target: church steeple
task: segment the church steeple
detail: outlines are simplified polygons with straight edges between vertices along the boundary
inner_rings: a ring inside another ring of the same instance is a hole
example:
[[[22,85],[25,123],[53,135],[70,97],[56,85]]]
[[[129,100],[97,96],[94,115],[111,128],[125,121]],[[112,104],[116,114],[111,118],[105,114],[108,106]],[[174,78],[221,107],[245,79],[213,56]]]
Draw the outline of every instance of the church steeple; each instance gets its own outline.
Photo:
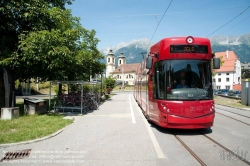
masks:
[[[113,72],[115,69],[115,56],[113,52],[113,50],[110,50],[107,55],[106,60],[106,77],[108,77],[112,71]]]
[[[122,52],[118,58],[118,66],[123,65],[121,64],[126,64],[126,58],[123,54]]]

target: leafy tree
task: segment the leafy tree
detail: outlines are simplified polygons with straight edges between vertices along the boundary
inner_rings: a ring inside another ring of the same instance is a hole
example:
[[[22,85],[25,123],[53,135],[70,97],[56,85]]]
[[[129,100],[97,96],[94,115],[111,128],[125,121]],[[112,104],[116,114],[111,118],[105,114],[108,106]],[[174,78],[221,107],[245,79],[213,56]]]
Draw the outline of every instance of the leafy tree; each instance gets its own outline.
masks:
[[[107,77],[109,78],[104,79],[104,83],[106,86],[106,88],[112,88],[112,90],[115,86],[116,80],[111,77]]]
[[[2,35],[0,39],[0,91],[0,97],[0,107],[12,105],[12,92],[14,89],[14,79],[25,79],[33,77],[39,77],[45,80],[49,79],[72,80],[85,77],[83,73],[91,69],[91,74],[89,71],[88,75],[102,71],[105,67],[105,65],[99,63],[99,59],[103,57],[99,52],[96,47],[99,40],[95,38],[95,30],[88,31],[81,26],[78,18],[72,16],[70,11],[65,9],[65,3],[71,4],[73,0],[22,0],[17,2],[14,0],[2,0],[0,10],[0,32]]]

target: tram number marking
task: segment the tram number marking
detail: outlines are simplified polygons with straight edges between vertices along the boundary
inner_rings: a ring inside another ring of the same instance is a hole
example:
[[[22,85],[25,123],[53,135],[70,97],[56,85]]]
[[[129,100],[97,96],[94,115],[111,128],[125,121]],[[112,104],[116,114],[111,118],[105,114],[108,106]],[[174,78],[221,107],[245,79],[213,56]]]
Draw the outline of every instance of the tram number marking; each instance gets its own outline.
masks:
[[[187,97],[192,98],[193,98],[193,94],[188,94]]]

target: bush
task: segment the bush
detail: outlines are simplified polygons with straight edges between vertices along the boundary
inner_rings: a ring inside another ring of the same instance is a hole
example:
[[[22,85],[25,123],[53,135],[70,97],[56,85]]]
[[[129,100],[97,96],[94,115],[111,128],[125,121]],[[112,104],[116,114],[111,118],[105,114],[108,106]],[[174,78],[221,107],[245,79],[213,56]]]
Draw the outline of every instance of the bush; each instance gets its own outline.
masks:
[[[116,80],[110,77],[109,77],[105,79],[104,80],[104,85],[105,83],[107,90],[109,88],[113,89],[115,86]]]

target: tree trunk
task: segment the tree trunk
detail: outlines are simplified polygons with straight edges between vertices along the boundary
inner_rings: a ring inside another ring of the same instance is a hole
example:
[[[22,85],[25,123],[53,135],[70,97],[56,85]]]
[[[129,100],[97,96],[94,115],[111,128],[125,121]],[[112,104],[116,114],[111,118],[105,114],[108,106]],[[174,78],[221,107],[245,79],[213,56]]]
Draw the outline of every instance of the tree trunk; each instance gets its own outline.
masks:
[[[3,76],[4,92],[4,107],[14,107],[15,105],[15,86],[13,77],[13,73],[9,70],[5,68],[3,68],[3,73],[2,77]]]
[[[62,84],[58,84],[58,94],[56,95],[60,96],[62,93]]]
[[[5,93],[4,84],[3,75],[3,71],[1,68],[0,73],[0,108],[5,107]]]

